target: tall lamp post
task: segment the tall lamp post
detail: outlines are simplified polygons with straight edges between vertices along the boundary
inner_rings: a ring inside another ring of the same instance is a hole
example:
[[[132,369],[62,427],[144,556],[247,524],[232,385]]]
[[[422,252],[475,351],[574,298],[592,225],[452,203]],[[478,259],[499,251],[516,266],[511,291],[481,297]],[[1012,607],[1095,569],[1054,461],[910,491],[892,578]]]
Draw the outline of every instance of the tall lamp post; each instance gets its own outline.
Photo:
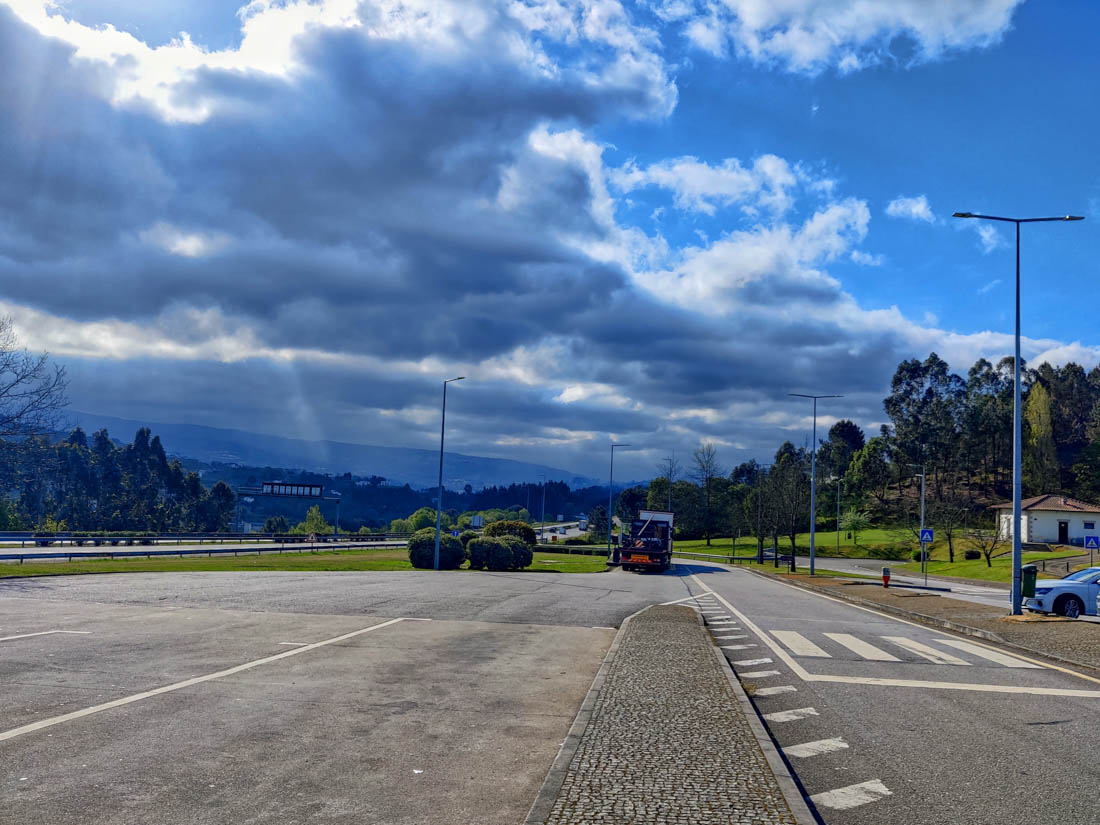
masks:
[[[437,511],[437,519],[433,570],[439,570],[441,517],[442,507],[443,483],[444,438],[445,432],[445,417],[447,384],[457,381],[464,380],[465,376],[461,376],[443,381],[442,419],[441,426],[441,444],[440,448]]]
[[[1025,218],[1014,218],[979,214],[968,212],[955,212],[952,217],[1001,221],[1015,224],[1016,249],[1015,299],[1014,415],[1013,434],[1013,525],[1011,614],[1022,615],[1021,569],[1022,559],[1021,526],[1022,450],[1021,381],[1020,372],[1021,350],[1020,313],[1020,223],[1084,220],[1083,216],[1068,215],[1057,217]]]
[[[842,395],[813,395],[789,393],[789,396],[813,399],[813,437],[812,444],[810,522],[810,576],[815,575],[815,535],[816,513],[816,453],[817,449],[816,428],[816,416],[817,400],[827,398],[842,398]],[[792,550],[792,562],[794,556]]]
[[[545,500],[546,492],[545,488],[546,484],[546,474],[540,474],[540,478],[542,479],[542,500],[539,535],[541,539],[544,533],[545,523]]]
[[[616,448],[623,447],[629,447],[629,444],[621,443],[611,443],[611,458],[609,478],[609,502],[607,516],[608,523],[607,534],[608,556],[612,563],[619,563],[619,548],[615,549],[614,556],[612,556],[612,547],[611,543],[612,527],[613,469],[614,463],[614,452]]]

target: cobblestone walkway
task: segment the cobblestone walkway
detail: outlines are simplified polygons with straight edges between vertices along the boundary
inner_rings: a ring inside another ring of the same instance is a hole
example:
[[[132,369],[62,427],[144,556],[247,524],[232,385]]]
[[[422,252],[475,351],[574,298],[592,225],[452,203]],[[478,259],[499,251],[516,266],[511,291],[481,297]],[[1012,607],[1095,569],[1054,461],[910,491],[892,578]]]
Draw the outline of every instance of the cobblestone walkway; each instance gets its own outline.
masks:
[[[653,606],[630,621],[593,712],[546,823],[552,825],[611,823],[618,825],[764,825],[796,823],[772,771],[713,652],[711,642],[692,609],[681,606]]]

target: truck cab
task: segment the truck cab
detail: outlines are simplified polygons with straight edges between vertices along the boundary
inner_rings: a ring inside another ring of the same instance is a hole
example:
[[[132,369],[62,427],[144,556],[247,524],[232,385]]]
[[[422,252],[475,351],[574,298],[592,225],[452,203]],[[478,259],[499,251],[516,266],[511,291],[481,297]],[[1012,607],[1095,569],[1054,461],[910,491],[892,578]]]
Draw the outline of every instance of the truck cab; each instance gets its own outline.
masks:
[[[673,513],[665,511],[641,510],[638,518],[631,523],[629,536],[624,540],[621,551],[621,565],[624,570],[644,571],[649,570],[660,572],[668,569],[671,565],[673,526]]]

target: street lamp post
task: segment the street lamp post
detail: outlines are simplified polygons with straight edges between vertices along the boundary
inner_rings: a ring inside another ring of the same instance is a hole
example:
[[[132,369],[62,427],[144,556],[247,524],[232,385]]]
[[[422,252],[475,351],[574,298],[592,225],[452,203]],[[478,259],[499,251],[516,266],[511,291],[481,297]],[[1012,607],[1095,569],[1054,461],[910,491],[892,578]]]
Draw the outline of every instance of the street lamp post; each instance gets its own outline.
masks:
[[[441,518],[443,487],[443,469],[446,401],[447,384],[457,381],[464,380],[464,376],[443,381],[442,419],[441,424],[441,440],[439,466],[437,509],[437,518],[433,570],[439,570]]]
[[[831,398],[842,398],[842,395],[813,395],[789,393],[789,396],[813,399],[813,436],[811,458],[811,492],[810,515],[810,576],[815,575],[815,537],[816,515],[816,453],[817,449],[816,430],[816,411],[818,399]],[[794,553],[792,549],[792,562],[794,557]]]
[[[609,478],[609,502],[607,516],[608,523],[607,532],[608,556],[613,564],[619,563],[619,549],[616,548],[613,556],[611,543],[612,519],[613,477],[614,455],[614,450],[619,447],[627,447],[631,445],[623,443],[611,443],[611,458]]]
[[[545,522],[545,498],[546,492],[545,488],[546,482],[546,474],[540,474],[542,481],[542,499],[539,536],[542,538],[544,534]]]
[[[755,480],[757,504],[757,512],[756,529],[758,549],[757,556],[757,563],[763,565],[763,549],[764,539],[762,533],[762,512],[763,486],[761,482],[761,473],[764,468],[774,466],[770,463],[756,464],[755,476]],[[778,553],[773,551],[774,566],[778,567]]]
[[[1031,218],[1014,218],[979,214],[968,212],[955,212],[952,217],[1001,221],[1015,224],[1016,249],[1015,299],[1014,401],[1013,448],[1013,525],[1011,615],[1022,615],[1021,569],[1022,559],[1021,526],[1022,450],[1021,381],[1020,370],[1021,352],[1020,313],[1020,223],[1084,220],[1082,216],[1067,215],[1059,217]]]

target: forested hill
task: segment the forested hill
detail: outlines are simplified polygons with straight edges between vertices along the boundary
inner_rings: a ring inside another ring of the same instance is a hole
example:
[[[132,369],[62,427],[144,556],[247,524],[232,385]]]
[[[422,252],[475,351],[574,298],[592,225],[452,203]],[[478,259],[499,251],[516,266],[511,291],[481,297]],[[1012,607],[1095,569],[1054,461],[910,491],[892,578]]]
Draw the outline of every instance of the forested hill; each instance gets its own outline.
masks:
[[[78,425],[88,434],[105,428],[113,434],[125,437],[146,425],[159,435],[171,455],[203,461],[262,467],[282,467],[338,475],[348,472],[360,476],[378,475],[393,483],[420,488],[434,486],[438,479],[439,450],[430,450],[287,438],[258,433],[185,424],[170,424],[134,421],[76,411],[68,411],[66,433]],[[448,488],[461,489],[468,484],[477,489],[488,486],[527,482],[544,475],[548,478],[564,481],[575,487],[600,483],[565,469],[513,460],[465,455],[447,451],[444,483]]]

